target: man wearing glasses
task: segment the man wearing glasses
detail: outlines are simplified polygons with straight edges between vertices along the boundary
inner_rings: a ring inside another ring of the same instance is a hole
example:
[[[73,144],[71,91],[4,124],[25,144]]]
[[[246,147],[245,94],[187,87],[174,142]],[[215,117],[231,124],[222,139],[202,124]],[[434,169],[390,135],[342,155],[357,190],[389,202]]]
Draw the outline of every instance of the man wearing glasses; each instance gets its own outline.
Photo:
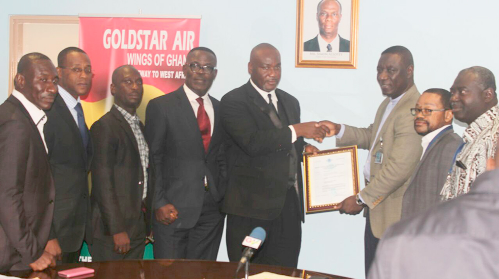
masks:
[[[58,263],[71,263],[78,262],[81,248],[86,232],[89,228],[87,218],[90,211],[89,192],[87,179],[92,155],[92,147],[81,104],[80,97],[88,94],[91,88],[93,76],[90,59],[84,51],[75,47],[67,47],[58,54],[58,65],[57,70],[59,78],[58,94],[52,107],[47,113],[48,120],[44,128],[44,133],[47,143],[49,159],[56,189],[55,206],[53,222],[53,230],[51,231],[49,244],[59,256],[62,248],[62,255]],[[89,231],[86,236],[91,236]]]
[[[416,104],[415,108],[411,108],[411,114],[414,115],[414,128],[419,135],[423,136],[422,140],[423,154],[419,163],[410,179],[409,186],[405,193],[403,198],[401,219],[403,219],[420,214],[436,204],[440,201],[440,192],[445,182],[447,175],[453,164],[456,151],[463,141],[453,130],[452,124],[453,118],[453,114],[450,105],[451,93],[444,89],[434,88],[426,90],[421,96]]]
[[[155,197],[153,203],[155,217],[153,221],[153,231],[155,240],[154,249],[155,258],[216,260],[223,230],[224,220],[219,204],[224,195],[225,162],[222,145],[225,136],[220,122],[219,101],[207,94],[217,74],[217,58],[213,51],[204,47],[198,47],[191,50],[187,55],[183,70],[186,79],[185,84],[175,91],[150,101],[146,111],[146,137],[150,145],[150,156],[155,175]]]

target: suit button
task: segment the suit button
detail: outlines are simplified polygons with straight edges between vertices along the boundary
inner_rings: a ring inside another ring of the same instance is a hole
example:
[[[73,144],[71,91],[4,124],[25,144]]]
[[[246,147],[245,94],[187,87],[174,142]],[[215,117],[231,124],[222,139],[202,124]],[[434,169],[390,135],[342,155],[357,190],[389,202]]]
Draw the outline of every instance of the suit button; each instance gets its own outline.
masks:
[[[138,184],[141,185],[144,183],[141,181],[140,180]]]
[[[83,194],[82,198],[83,196],[83,199],[86,199],[87,195],[86,197],[86,194]]]
[[[49,204],[51,204],[55,201],[51,200],[50,199]]]

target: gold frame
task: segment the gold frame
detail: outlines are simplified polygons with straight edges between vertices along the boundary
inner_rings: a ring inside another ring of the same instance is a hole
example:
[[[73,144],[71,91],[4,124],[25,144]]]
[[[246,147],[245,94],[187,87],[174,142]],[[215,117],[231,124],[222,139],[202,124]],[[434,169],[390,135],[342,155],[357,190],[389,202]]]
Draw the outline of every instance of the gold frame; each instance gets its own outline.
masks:
[[[315,206],[311,206],[311,191],[310,178],[309,159],[313,157],[343,153],[350,152],[351,154],[352,171],[353,189],[353,194],[356,195],[359,191],[359,184],[358,161],[357,147],[355,144],[354,146],[350,146],[327,150],[320,151],[315,154],[313,153],[304,153],[303,158],[305,177],[304,179],[305,183],[305,200],[306,206],[305,206],[307,214],[328,211],[333,211],[339,209],[339,203],[333,203]]]
[[[350,33],[350,56],[348,61],[320,60],[303,60],[303,27],[304,17],[303,13],[306,0],[297,0],[297,24],[296,31],[297,29],[296,42],[296,54],[295,67],[308,68],[333,68],[352,69],[356,69],[357,65],[357,50],[358,28],[359,0],[351,0],[351,10]]]

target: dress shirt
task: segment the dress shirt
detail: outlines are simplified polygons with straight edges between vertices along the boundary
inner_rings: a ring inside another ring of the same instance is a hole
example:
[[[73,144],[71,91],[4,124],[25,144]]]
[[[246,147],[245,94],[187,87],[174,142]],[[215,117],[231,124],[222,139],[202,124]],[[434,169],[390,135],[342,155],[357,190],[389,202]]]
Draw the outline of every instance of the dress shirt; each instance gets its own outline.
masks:
[[[138,114],[132,115],[122,108],[115,104],[114,105],[117,109],[123,116],[130,126],[133,133],[137,142],[141,163],[143,169],[144,181],[143,196],[142,198],[144,201],[147,196],[148,176],[147,169],[149,165],[149,149],[139,125],[140,121]]]
[[[210,121],[210,135],[213,135],[214,125],[214,110],[213,105],[210,99],[208,94],[206,94],[200,98],[204,99],[203,100],[203,102],[205,109]],[[189,88],[188,88],[184,83],[183,88],[190,103],[196,117],[197,119],[197,114],[199,106],[199,104],[196,99],[198,99],[200,96],[195,93]]]
[[[275,90],[270,91],[272,92],[267,92],[263,90],[262,90],[257,86],[254,83],[250,78],[250,81],[252,85],[255,89],[263,98],[268,104],[270,100],[269,99],[268,94],[271,94],[272,98],[272,101],[277,111],[278,109],[278,100],[276,95]],[[294,143],[297,139],[296,132],[293,126],[294,125],[290,125],[288,126],[292,133],[292,138],[291,142]]]
[[[488,158],[493,158],[497,146],[497,142],[499,134],[499,107],[496,105],[484,113],[471,123],[468,128],[464,131],[463,138],[464,145],[460,152],[456,157],[456,161],[460,161],[465,167],[465,169],[453,164],[452,171],[448,176],[441,192],[442,200],[449,200],[461,195],[469,192],[473,182],[478,176],[486,171],[486,163]]]
[[[23,94],[16,90],[13,90],[12,95],[17,98],[28,112],[31,118],[35,124],[38,130],[45,148],[45,149],[48,154],[48,149],[46,143],[43,130],[44,130],[44,126],[47,121],[47,118],[45,112],[37,107],[26,98]]]
[[[339,48],[340,44],[339,35],[337,34],[335,38],[329,43],[324,40],[320,34],[318,34],[318,42],[320,50],[320,52],[327,52],[327,45],[330,44],[332,48],[331,53],[339,53]]]
[[[58,91],[60,96],[64,101],[74,119],[77,126],[79,127],[78,124],[77,112],[75,109],[75,105],[76,107],[77,103],[81,103],[79,95],[77,99],[75,99],[72,95],[59,85],[58,87]]]
[[[422,138],[422,142],[421,143],[423,150],[420,160],[424,155],[425,153],[427,148],[430,143],[441,131],[450,126],[451,125],[444,125],[444,126],[440,128],[429,133]]]

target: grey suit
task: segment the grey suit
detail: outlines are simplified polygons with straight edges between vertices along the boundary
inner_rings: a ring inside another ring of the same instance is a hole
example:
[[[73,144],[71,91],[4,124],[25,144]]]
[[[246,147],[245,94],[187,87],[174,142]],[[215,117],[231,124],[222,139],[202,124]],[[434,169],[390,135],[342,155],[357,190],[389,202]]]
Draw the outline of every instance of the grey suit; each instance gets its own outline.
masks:
[[[461,278],[499,278],[499,266],[497,262],[499,251],[499,203],[499,188],[496,184],[499,180],[499,169],[482,174],[475,182],[470,192],[455,199],[441,204],[420,215],[401,221],[388,229],[380,242],[368,279],[382,279],[399,278],[407,279],[432,278],[448,279]]]
[[[414,172],[410,180],[409,185],[403,197],[401,220],[424,212],[436,204],[440,201],[440,192],[445,181],[449,170],[453,162],[455,152],[463,140],[453,131],[452,125],[442,131],[434,138],[433,142],[425,152]]]

